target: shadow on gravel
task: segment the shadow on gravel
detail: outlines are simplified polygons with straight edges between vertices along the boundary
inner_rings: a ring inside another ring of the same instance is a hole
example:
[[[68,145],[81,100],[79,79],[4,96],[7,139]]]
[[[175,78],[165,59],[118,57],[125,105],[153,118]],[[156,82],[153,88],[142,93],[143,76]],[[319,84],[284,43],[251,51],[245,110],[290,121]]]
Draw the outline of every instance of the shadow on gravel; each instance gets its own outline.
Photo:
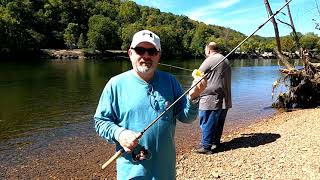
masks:
[[[215,152],[220,152],[227,151],[240,148],[255,147],[273,142],[277,140],[277,139],[281,137],[280,134],[268,133],[253,133],[249,134],[240,134],[243,136],[235,138],[230,141],[221,143],[221,146],[218,148],[213,151]]]

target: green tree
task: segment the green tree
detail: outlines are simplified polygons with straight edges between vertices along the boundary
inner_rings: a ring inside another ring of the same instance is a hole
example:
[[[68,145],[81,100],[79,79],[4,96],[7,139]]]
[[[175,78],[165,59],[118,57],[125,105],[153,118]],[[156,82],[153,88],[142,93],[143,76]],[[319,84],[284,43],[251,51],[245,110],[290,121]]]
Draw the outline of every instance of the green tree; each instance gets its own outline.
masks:
[[[272,39],[268,39],[270,40],[265,40],[261,42],[260,43],[260,52],[273,52],[273,51],[275,47],[276,46],[274,40]]]
[[[173,26],[177,24],[176,21],[177,20],[176,15],[175,15],[171,13],[162,13],[161,17],[162,21],[161,19],[162,24],[168,25],[172,25]]]
[[[245,52],[255,53],[255,51],[259,49],[260,43],[259,45],[259,41],[255,40],[257,39],[251,38],[249,39],[244,43],[243,44],[241,47],[241,50]]]
[[[118,6],[115,5],[110,3],[111,2],[103,1],[97,1],[95,5],[94,14],[98,15],[99,14],[104,15],[102,16],[108,17],[113,20],[117,20],[116,19],[118,15]]]
[[[65,28],[64,39],[66,46],[70,49],[72,49],[76,47],[77,38],[78,36],[77,34],[78,24],[73,23],[69,23],[66,29]]]
[[[43,47],[44,43],[46,38],[45,35],[38,32],[32,29],[26,29],[27,34],[31,41],[29,44],[30,46],[28,47],[32,48],[39,49],[42,47]]]
[[[294,39],[290,36],[283,36],[285,37],[281,37],[282,50],[288,52],[295,52],[297,49],[296,43],[295,43]]]
[[[68,25],[62,25],[60,21],[61,17],[61,14],[63,10],[62,8],[63,6],[62,0],[46,0],[43,9],[43,18],[45,19],[45,23],[46,31],[47,39],[50,43],[50,47],[53,48],[60,48],[65,45],[64,44],[63,36],[64,32],[64,28]]]
[[[192,41],[193,35],[194,37],[194,31],[195,33],[194,29],[190,29],[192,30],[187,30],[187,32],[183,35],[182,40],[182,45],[184,52],[184,53],[191,54],[192,52],[191,47],[190,49],[190,45]]]
[[[103,51],[109,49],[116,49],[121,46],[119,45],[119,37],[117,33],[118,31],[118,27],[116,23],[112,21],[109,17],[105,17],[101,15],[95,15],[89,18],[89,30],[87,35],[88,39],[88,44],[89,48],[90,48]]]
[[[140,10],[138,6],[135,2],[131,1],[126,1],[122,3],[119,8],[119,13],[118,18],[119,16],[119,22],[123,23],[124,24],[128,24],[136,22],[141,17]]]
[[[194,29],[196,27],[188,17],[186,16],[180,15],[182,16],[177,16],[175,17],[176,21],[176,23],[174,25],[178,28],[179,28],[183,29],[187,31],[188,30]]]
[[[78,48],[82,48],[81,49],[86,47],[86,41],[83,33],[81,33],[78,39],[78,43],[77,44]]]
[[[126,26],[121,29],[121,38],[122,42],[121,49],[124,50],[128,50],[130,46],[130,44],[132,40],[133,35],[138,31],[142,30],[143,28],[143,26],[139,23],[135,22],[137,23],[130,24]]]
[[[4,7],[0,6],[0,45],[1,49],[4,48],[10,48],[14,47],[14,42],[11,40],[15,39],[14,36],[16,36],[16,27],[17,27],[19,23],[17,19],[16,19],[12,16],[11,15],[10,11]]]
[[[0,47],[4,47],[16,51],[24,51],[28,49],[35,49],[39,47],[44,38],[44,35],[36,31],[35,28],[36,21],[34,21],[32,10],[32,3],[28,0],[24,0],[19,2],[13,1],[8,2],[7,7],[0,6],[0,33],[1,45]]]
[[[200,23],[197,27],[194,33],[191,43],[190,48],[192,52],[192,54],[198,56],[203,54],[204,48],[207,41],[207,38],[210,36],[208,32],[209,32],[209,29],[207,25],[203,23]]]
[[[161,24],[160,15],[161,13],[159,9],[150,8],[149,11],[149,13],[147,17],[146,26],[159,26]]]
[[[147,28],[149,29],[157,34],[161,37],[161,45],[162,51],[165,53],[162,55],[166,56],[174,54],[180,54],[181,52],[181,42],[178,38],[178,35],[175,29],[172,25],[164,25],[160,26]]]
[[[301,40],[301,46],[305,49],[313,50],[313,49],[317,48],[317,42],[319,41],[319,37],[314,33],[310,32],[311,33],[308,33],[301,37],[300,42]]]

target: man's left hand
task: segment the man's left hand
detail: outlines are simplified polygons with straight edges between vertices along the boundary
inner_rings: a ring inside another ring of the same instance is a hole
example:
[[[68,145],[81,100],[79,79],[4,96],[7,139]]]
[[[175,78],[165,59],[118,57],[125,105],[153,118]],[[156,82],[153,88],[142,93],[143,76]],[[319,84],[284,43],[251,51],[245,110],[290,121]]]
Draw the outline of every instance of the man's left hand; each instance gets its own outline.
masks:
[[[201,77],[196,77],[193,81],[192,86],[196,84],[197,82],[198,84],[196,86],[189,91],[189,95],[191,99],[192,100],[193,100],[198,97],[200,96],[201,92],[203,92],[207,86],[207,80],[208,79],[204,78],[202,80],[201,79]],[[199,82],[200,80],[202,81],[200,82]]]

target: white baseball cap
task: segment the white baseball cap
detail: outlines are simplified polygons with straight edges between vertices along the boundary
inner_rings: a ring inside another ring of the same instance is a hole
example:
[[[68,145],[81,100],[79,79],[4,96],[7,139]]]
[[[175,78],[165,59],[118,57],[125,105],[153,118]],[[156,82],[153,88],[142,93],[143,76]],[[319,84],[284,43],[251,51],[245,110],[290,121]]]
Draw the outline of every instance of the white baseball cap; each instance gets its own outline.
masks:
[[[160,40],[159,36],[152,32],[148,30],[143,30],[134,34],[130,48],[135,48],[139,43],[144,42],[148,42],[154,45],[157,50],[160,51],[161,49]]]

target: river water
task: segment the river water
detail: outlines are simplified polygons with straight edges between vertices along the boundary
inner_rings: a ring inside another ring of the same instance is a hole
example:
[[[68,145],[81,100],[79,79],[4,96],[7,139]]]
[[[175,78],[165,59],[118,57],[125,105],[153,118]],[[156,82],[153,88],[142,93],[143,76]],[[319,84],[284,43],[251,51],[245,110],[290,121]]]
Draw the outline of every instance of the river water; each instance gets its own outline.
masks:
[[[86,135],[95,133],[93,126],[93,116],[102,90],[108,79],[131,68],[130,62],[126,60],[118,60],[110,59],[108,60],[54,60],[7,62],[0,62],[0,152],[4,150],[9,151],[17,148],[31,145],[42,144],[40,147],[54,139],[64,137]],[[233,107],[229,112],[226,121],[225,128],[225,132],[229,132],[238,128],[244,127],[260,119],[273,115],[276,111],[271,108],[272,100],[271,94],[272,90],[272,83],[280,76],[277,60],[264,59],[250,60],[239,59],[231,61],[232,65],[232,87]],[[160,70],[172,72],[182,84],[184,88],[188,88],[192,82],[191,72],[162,65],[159,65]],[[189,69],[193,69],[198,68],[202,60],[176,60],[168,60],[162,63],[169,64]],[[177,137],[185,130],[183,125],[178,125],[177,130]],[[187,131],[198,131],[197,121]]]

